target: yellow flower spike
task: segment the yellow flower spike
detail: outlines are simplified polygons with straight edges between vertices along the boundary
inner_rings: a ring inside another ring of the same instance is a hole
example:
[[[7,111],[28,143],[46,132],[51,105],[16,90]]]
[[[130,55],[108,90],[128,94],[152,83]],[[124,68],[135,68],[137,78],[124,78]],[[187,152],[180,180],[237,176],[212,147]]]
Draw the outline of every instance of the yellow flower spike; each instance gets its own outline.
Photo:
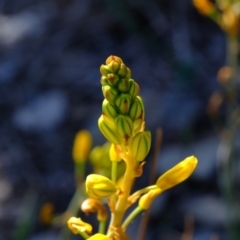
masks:
[[[157,186],[163,191],[164,191],[182,182],[188,178],[192,173],[196,167],[196,166],[198,162],[197,158],[195,156],[191,156],[186,158],[182,161],[166,172],[161,176],[158,179],[156,183]]]
[[[103,234],[98,233],[94,235],[87,239],[90,240],[110,240],[110,238],[108,236]]]
[[[91,198],[87,198],[89,199],[84,200],[82,204],[81,205],[81,210],[85,213],[91,213],[97,212],[97,220],[100,221],[106,221],[108,216],[106,209],[100,200]]]
[[[91,234],[92,230],[92,226],[91,225],[87,223],[82,221],[80,218],[72,217],[68,220],[68,226],[71,231],[75,234],[78,234],[84,232]]]
[[[114,194],[117,190],[117,188],[113,181],[112,181],[106,177],[96,174],[91,174],[87,176],[85,186],[86,184],[86,191],[89,197],[96,198],[104,198],[109,197]]]
[[[89,155],[91,149],[92,143],[92,138],[90,132],[86,130],[80,130],[76,135],[74,141],[72,153],[73,158],[76,163],[81,163],[86,161]]]
[[[115,145],[113,144],[112,143],[109,151],[110,160],[114,162],[118,162],[122,160],[121,158],[117,153],[115,149]]]
[[[110,56],[106,59],[106,63],[107,65],[111,63],[113,61],[119,64],[123,63],[123,62],[121,58],[117,56],[112,55]]]

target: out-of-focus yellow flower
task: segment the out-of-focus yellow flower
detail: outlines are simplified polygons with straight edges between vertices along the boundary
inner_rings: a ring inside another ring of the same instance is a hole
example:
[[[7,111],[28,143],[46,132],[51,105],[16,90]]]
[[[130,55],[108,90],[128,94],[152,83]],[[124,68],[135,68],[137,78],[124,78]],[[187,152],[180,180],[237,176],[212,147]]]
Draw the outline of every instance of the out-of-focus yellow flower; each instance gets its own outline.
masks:
[[[225,9],[223,12],[222,16],[222,20],[221,24],[223,29],[227,32],[232,35],[237,35],[239,31],[239,24],[240,26],[239,20],[240,22],[239,17],[234,10],[235,9],[228,7],[230,8]]]
[[[51,224],[51,222],[53,218],[54,205],[52,203],[48,202],[49,203],[46,203],[41,207],[39,216],[40,220],[42,223],[47,225]]]
[[[186,158],[182,161],[166,172],[161,176],[158,179],[156,183],[157,186],[163,191],[164,191],[182,182],[188,178],[191,175],[195,168],[198,162],[197,158],[193,156],[191,156]]]
[[[87,239],[90,240],[110,240],[110,238],[108,236],[103,234],[98,233],[94,235]]]
[[[80,234],[78,233],[85,232],[91,234],[92,230],[92,226],[89,224],[83,221],[80,218],[72,217],[68,220],[68,226],[71,231],[75,234]]]
[[[113,181],[104,176],[96,174],[91,174],[87,176],[86,181],[86,191],[89,197],[96,198],[104,198],[109,197],[114,194],[117,190],[116,186]]]
[[[73,146],[72,155],[75,162],[78,163],[85,162],[87,159],[89,155],[91,149],[92,143],[92,138],[90,132],[86,130],[82,130],[78,132],[75,137]]]
[[[215,7],[215,6],[211,1],[207,0],[193,0],[193,4],[201,14],[206,15],[208,15],[212,13],[213,11],[214,13]]]

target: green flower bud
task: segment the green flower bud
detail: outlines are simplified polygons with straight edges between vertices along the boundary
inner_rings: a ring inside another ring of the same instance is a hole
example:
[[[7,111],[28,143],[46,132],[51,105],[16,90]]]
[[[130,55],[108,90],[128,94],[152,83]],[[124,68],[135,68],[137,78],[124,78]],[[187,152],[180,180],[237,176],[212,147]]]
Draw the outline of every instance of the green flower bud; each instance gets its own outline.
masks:
[[[141,130],[143,121],[141,118],[137,118],[139,119],[134,120],[133,125],[133,134],[135,137],[135,133],[136,134]]]
[[[117,62],[119,65],[124,62],[122,60],[120,57],[111,55],[112,56],[109,56],[106,60],[106,64],[108,64],[112,61]]]
[[[102,64],[100,67],[100,73],[104,76],[108,76],[106,75],[110,73],[110,72],[107,66]]]
[[[114,124],[114,117],[115,119],[118,115],[118,111],[116,107],[108,101],[105,98],[102,105],[102,112],[104,116],[104,119],[108,121],[109,121],[110,124]]]
[[[125,93],[129,91],[129,80],[127,78],[123,78],[119,80],[118,85],[118,89],[120,92],[124,92]]]
[[[116,120],[116,126],[117,130],[120,135],[120,136],[124,138],[124,139],[126,143],[131,136],[132,135],[133,123],[131,118],[127,116],[123,115],[119,115]]]
[[[106,76],[102,76],[100,79],[100,82],[102,86],[104,86],[108,85],[107,77]]]
[[[117,71],[119,67],[119,64],[115,61],[111,61],[111,62],[107,64],[108,69],[112,72],[113,72],[113,73]]]
[[[119,78],[116,74],[110,73],[107,75],[107,78],[109,85],[114,86],[116,85],[119,80]]]
[[[137,96],[138,95],[140,90],[139,86],[133,79],[129,79],[129,93],[133,98]]]
[[[115,103],[117,107],[118,107],[121,114],[126,114],[128,113],[131,101],[131,96],[129,94],[125,94],[123,93],[119,95],[116,99]]]
[[[127,66],[127,73],[126,77],[129,78],[131,77],[131,71]]]
[[[117,189],[117,188],[113,181],[112,181],[106,177],[96,174],[91,174],[87,176],[85,185],[86,187],[86,191],[89,197],[94,198],[104,198],[109,197],[115,193],[116,193]]]
[[[133,119],[131,120],[140,119],[138,118],[142,119],[143,113],[144,111],[141,99],[140,97],[135,97],[137,98],[134,98],[130,107],[129,112],[129,116]]]
[[[112,143],[117,144],[115,145],[121,144],[122,140],[121,136],[118,134],[117,129],[114,125],[109,124],[109,122],[104,119],[104,115],[101,115],[101,116],[98,121],[98,126],[100,130],[105,137],[109,141]]]
[[[134,136],[130,145],[130,148],[132,152],[133,157],[138,161],[143,161],[146,157],[150,149],[151,145],[151,132],[146,130],[142,132],[139,132]]]
[[[110,103],[114,104],[116,98],[119,94],[117,90],[109,86],[104,86],[103,88],[102,86],[103,95]]]
[[[119,71],[118,69],[118,74],[122,77],[126,77],[128,73],[128,71],[126,65],[122,63],[120,66]]]

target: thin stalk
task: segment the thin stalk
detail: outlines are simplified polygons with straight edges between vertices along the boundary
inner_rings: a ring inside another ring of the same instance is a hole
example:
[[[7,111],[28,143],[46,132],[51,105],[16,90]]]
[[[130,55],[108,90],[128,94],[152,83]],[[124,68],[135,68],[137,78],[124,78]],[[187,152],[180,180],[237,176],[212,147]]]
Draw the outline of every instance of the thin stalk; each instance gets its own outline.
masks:
[[[132,222],[137,215],[143,211],[143,209],[138,206],[137,206],[129,215],[125,220],[122,225],[123,230],[125,231],[130,223]]]
[[[112,163],[111,174],[111,178],[114,183],[116,183],[117,179],[117,168],[118,162],[114,161]]]
[[[106,221],[100,221],[99,224],[98,232],[104,234],[105,233],[106,225]]]

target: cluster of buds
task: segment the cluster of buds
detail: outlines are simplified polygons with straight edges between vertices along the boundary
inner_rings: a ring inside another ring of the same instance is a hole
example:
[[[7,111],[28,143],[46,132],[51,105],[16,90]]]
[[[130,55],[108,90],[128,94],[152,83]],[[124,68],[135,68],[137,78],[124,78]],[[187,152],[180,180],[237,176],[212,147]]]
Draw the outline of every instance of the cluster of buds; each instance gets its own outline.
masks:
[[[145,130],[144,113],[144,105],[141,97],[138,95],[140,90],[139,86],[131,77],[131,70],[123,63],[122,59],[116,56],[109,56],[106,61],[106,65],[101,65],[100,69],[101,75],[101,82],[104,99],[102,106],[102,114],[98,121],[98,126],[102,133],[109,141],[115,145],[122,145],[129,146],[135,159],[142,162],[150,150],[151,140],[151,135],[149,131]]]

